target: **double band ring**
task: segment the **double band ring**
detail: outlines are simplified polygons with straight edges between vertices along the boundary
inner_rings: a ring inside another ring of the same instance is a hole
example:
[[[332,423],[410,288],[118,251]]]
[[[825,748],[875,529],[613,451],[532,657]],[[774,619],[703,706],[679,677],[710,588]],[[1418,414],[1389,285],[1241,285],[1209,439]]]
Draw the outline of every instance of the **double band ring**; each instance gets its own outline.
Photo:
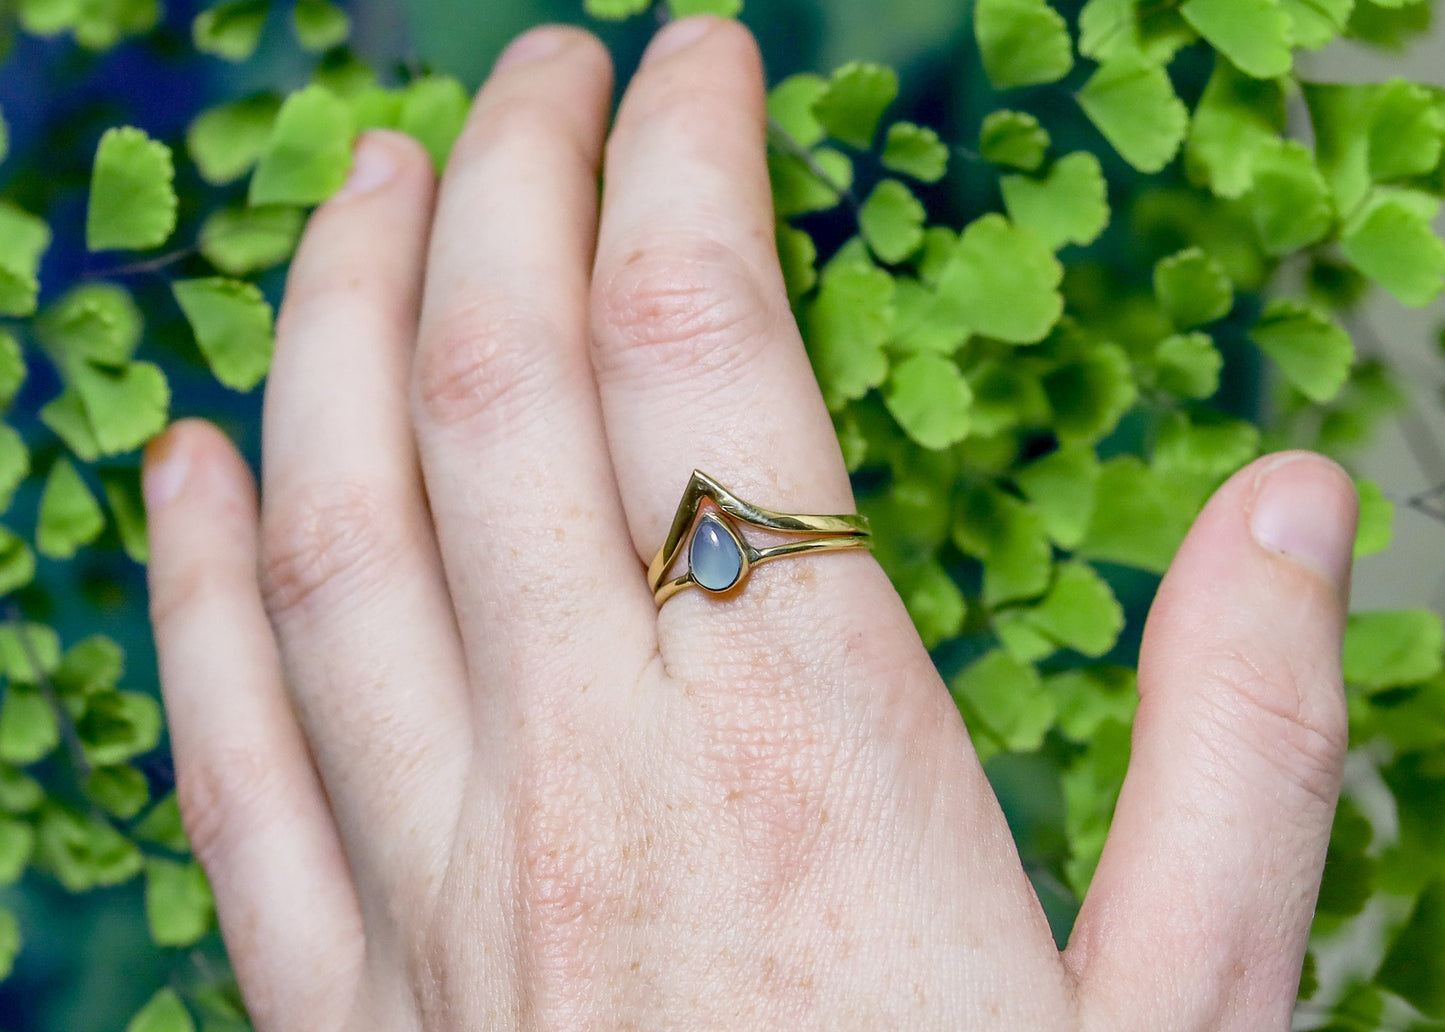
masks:
[[[703,472],[694,469],[666,539],[648,568],[648,580],[658,606],[678,592],[694,585],[716,595],[731,593],[743,584],[753,566],[772,560],[815,551],[871,547],[871,534],[866,517],[859,515],[810,515],[781,513],[755,506],[737,497]],[[811,535],[802,539],[756,549],[740,532],[739,523],[771,531]],[[668,580],[664,578],[686,546],[687,572]]]

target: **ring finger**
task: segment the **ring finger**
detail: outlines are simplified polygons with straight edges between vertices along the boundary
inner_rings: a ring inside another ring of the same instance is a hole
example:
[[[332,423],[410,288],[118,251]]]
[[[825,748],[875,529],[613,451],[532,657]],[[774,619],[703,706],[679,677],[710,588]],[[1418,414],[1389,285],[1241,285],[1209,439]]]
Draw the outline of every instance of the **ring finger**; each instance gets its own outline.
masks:
[[[472,677],[479,735],[496,736],[479,749],[480,762],[505,767],[525,725],[533,735],[573,719],[590,725],[591,684],[627,683],[651,655],[652,620],[640,572],[628,550],[586,350],[586,280],[596,227],[597,169],[611,91],[611,63],[598,41],[575,29],[549,26],[520,37],[503,56],[483,89],[453,152],[437,203],[413,384],[413,405],[427,492]]]
[[[621,107],[609,147],[593,292],[594,361],[612,455],[635,549],[645,563],[660,549],[693,468],[700,469],[748,502],[788,513],[848,513],[855,506],[841,451],[791,312],[774,247],[772,201],[763,148],[766,128],[763,81],[756,46],[745,31],[731,23],[700,16],[669,25],[654,41]],[[745,642],[773,650],[784,641],[795,656],[815,642],[819,659],[866,628],[888,619],[908,622],[877,562],[856,551],[794,558],[757,569],[743,590],[721,602],[698,590],[684,591],[659,611],[659,642],[669,663],[722,675],[713,663]],[[808,613],[808,633],[798,625],[798,612]]]

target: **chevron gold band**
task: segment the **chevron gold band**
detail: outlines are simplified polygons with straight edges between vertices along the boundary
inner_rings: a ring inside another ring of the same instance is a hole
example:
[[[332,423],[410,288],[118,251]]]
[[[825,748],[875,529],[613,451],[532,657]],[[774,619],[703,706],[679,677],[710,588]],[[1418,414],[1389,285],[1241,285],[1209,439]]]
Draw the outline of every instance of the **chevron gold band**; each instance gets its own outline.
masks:
[[[694,586],[721,596],[741,587],[752,567],[771,560],[815,551],[871,547],[871,531],[863,515],[808,515],[780,513],[744,502],[701,471],[694,470],[677,510],[666,540],[648,568],[648,580],[658,606],[681,590]],[[768,530],[813,536],[758,549],[749,543],[737,528],[740,523]],[[686,547],[688,569],[679,577],[663,580]]]

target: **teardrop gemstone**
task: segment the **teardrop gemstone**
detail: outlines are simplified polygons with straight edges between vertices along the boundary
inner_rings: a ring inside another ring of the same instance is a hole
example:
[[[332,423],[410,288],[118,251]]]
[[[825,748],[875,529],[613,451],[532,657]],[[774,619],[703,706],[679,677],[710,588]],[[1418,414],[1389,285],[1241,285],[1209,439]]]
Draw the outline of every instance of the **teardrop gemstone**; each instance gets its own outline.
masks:
[[[691,575],[698,585],[713,593],[725,591],[736,584],[742,573],[743,557],[736,540],[716,515],[708,514],[699,521],[691,539],[688,558]]]

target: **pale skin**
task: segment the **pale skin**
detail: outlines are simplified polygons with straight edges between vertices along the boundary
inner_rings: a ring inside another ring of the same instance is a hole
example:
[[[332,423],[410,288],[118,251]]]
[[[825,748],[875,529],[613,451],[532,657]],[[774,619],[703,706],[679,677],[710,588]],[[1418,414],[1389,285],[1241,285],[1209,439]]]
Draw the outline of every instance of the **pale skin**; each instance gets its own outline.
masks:
[[[662,30],[610,127],[611,66],[601,44],[578,30],[548,27],[521,37],[484,86],[439,187],[419,146],[383,131],[362,138],[348,187],[313,216],[289,277],[266,399],[261,506],[244,462],[216,429],[191,420],[174,426],[147,454],[153,614],[186,828],[214,886],[222,930],[259,1032],[860,1029],[1039,1032],[1252,1032],[1287,1030],[1341,775],[1347,731],[1338,657],[1357,504],[1350,481],[1331,462],[1298,452],[1262,459],[1225,483],[1198,519],[1161,587],[1145,632],[1132,760],[1106,850],[1066,951],[1058,951],[958,713],[889,582],[869,552],[818,554],[766,564],[731,598],[687,590],[657,610],[644,576],[694,466],[758,505],[793,512],[854,512],[843,460],[789,309],[773,246],[761,65],[751,37],[731,23],[691,18]]]

